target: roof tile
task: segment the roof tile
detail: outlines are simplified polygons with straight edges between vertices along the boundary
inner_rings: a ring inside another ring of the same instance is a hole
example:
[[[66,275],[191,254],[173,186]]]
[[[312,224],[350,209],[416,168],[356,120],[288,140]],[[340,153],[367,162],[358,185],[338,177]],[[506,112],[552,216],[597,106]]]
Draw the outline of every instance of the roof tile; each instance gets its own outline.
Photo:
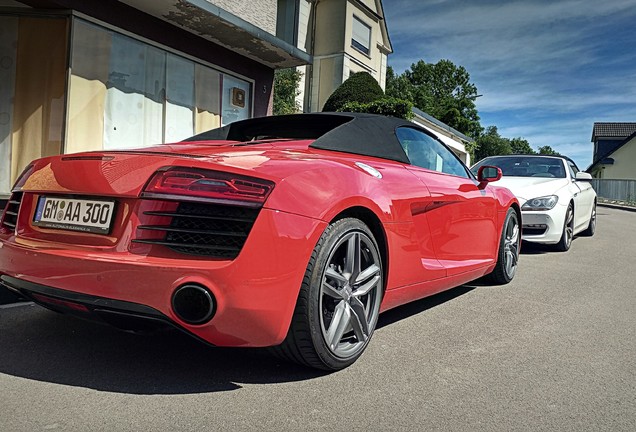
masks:
[[[605,138],[627,138],[636,132],[636,122],[595,122],[593,127],[592,140],[593,142],[602,137]]]

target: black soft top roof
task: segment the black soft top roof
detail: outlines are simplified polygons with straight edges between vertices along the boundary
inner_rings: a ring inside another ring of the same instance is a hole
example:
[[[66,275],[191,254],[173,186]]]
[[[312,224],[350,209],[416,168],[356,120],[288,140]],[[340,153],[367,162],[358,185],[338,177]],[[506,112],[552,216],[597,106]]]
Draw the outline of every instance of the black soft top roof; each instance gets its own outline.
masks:
[[[183,141],[229,140],[243,142],[275,138],[292,139],[311,139],[316,140],[309,146],[313,148],[343,152],[376,157],[406,163],[410,163],[408,158],[398,140],[395,131],[398,127],[407,126],[429,133],[409,121],[392,117],[362,113],[310,113],[254,118],[235,122],[188,138]]]

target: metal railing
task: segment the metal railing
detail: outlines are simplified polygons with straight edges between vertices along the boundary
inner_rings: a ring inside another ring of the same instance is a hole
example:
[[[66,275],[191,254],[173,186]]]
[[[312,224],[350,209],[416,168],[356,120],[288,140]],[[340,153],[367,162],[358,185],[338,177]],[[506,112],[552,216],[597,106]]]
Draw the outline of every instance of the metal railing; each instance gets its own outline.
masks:
[[[592,179],[590,182],[595,190],[599,198],[632,202],[636,202],[636,180],[624,180],[602,179]]]

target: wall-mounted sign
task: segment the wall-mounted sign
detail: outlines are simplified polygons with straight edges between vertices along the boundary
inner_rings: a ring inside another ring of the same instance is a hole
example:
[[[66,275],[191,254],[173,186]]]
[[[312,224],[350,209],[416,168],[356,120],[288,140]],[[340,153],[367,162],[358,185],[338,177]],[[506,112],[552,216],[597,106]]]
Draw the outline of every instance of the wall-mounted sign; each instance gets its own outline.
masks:
[[[231,104],[237,107],[244,108],[245,106],[245,92],[243,89],[236,87],[232,87],[231,92]]]

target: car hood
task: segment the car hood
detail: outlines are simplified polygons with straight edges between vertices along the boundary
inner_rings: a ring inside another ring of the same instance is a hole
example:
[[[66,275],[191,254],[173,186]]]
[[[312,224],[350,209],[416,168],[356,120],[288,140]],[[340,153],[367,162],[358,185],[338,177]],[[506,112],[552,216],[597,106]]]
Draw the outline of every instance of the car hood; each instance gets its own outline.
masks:
[[[552,178],[532,177],[503,177],[497,182],[497,186],[507,187],[518,199],[522,206],[528,199],[556,194],[558,190],[564,187],[568,184],[568,180],[564,178],[560,178],[556,179]]]

